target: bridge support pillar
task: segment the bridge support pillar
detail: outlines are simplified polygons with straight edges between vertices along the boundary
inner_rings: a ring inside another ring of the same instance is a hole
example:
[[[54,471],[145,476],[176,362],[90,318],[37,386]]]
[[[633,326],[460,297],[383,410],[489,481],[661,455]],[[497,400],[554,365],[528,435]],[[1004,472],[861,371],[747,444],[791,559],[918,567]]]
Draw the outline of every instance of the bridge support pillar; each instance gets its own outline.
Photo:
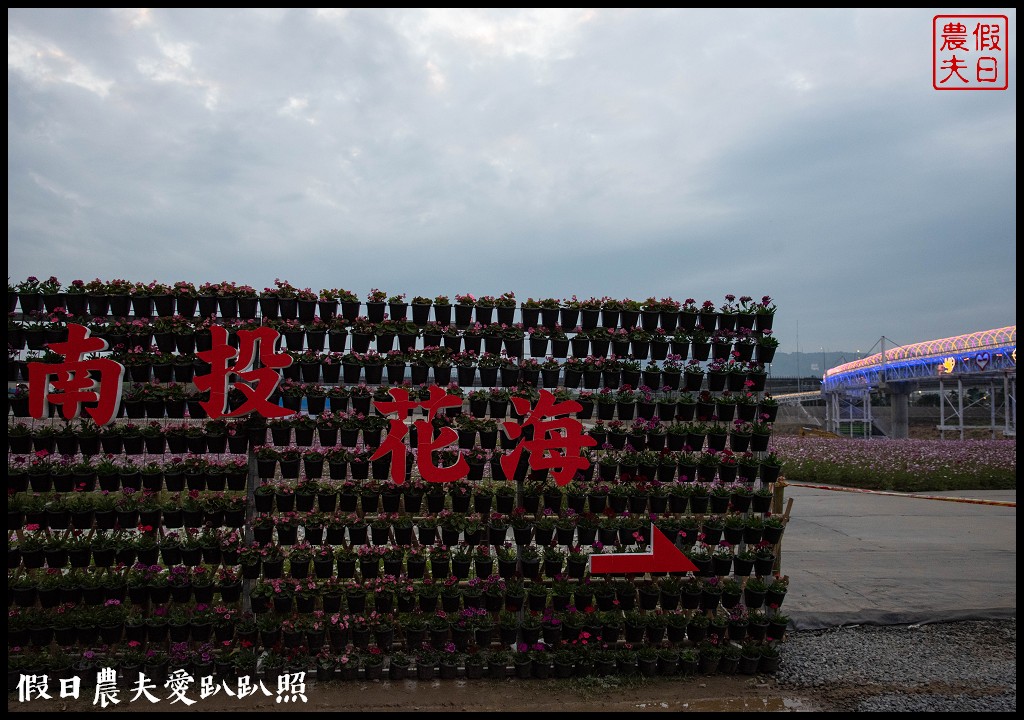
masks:
[[[909,390],[901,384],[890,384],[889,391],[891,418],[890,437],[894,439],[907,439],[909,432]]]

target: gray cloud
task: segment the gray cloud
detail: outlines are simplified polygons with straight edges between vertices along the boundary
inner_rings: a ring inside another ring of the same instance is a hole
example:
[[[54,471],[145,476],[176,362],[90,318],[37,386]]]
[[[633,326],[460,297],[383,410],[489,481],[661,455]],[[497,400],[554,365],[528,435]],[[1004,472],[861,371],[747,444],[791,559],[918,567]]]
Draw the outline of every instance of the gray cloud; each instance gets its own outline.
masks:
[[[857,349],[884,335],[910,342],[1015,323],[1015,86],[1004,92],[939,92],[932,90],[929,11],[566,10],[560,11],[59,10],[9,9],[9,275],[15,280],[31,275],[204,281],[230,279],[264,288],[279,276],[301,286],[434,294],[515,292],[521,297],[588,295],[720,299],[727,293],[774,296],[781,307],[775,326],[786,350],[795,350],[798,321],[802,348]]]

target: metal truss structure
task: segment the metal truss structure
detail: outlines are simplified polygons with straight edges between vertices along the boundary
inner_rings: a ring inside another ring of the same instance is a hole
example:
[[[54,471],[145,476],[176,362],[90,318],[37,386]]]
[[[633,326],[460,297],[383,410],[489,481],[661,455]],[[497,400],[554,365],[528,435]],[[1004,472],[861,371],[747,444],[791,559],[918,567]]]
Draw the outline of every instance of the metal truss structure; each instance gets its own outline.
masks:
[[[962,439],[966,429],[991,428],[994,437],[997,425],[996,386],[1002,384],[1002,422],[1004,435],[1015,435],[1016,413],[1016,325],[884,350],[874,355],[829,369],[824,375],[821,393],[827,402],[826,423],[830,431],[846,434],[852,424],[871,421],[870,393],[873,389],[902,394],[926,386],[936,386],[941,397],[940,432],[942,438],[947,431],[958,431]],[[964,387],[987,387],[990,404],[990,424],[985,426],[968,426],[964,422]],[[953,381],[956,385],[955,396],[946,386]],[[948,409],[956,424],[946,424]]]

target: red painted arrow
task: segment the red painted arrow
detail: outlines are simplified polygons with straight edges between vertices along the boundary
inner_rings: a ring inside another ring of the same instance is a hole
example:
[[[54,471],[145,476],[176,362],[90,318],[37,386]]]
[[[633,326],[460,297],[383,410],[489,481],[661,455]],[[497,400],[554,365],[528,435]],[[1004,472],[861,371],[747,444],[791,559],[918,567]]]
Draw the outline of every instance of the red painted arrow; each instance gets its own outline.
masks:
[[[673,542],[652,524],[651,529],[651,549],[646,553],[595,554],[590,556],[591,574],[640,574],[648,572],[671,572],[698,571],[695,566]]]

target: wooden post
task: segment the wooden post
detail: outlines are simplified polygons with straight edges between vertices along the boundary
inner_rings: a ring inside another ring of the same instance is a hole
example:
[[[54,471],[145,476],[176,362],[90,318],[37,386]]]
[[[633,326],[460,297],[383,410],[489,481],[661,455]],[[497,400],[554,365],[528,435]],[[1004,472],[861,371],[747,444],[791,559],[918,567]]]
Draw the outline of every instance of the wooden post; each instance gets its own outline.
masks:
[[[783,512],[784,490],[787,484],[784,478],[780,477],[775,483],[774,488],[772,508],[772,514],[777,515],[781,514],[784,525],[788,523],[793,503],[792,497],[785,504],[785,509]],[[776,557],[774,569],[776,574],[781,573],[781,551],[782,545],[781,538],[779,542],[776,546]]]

